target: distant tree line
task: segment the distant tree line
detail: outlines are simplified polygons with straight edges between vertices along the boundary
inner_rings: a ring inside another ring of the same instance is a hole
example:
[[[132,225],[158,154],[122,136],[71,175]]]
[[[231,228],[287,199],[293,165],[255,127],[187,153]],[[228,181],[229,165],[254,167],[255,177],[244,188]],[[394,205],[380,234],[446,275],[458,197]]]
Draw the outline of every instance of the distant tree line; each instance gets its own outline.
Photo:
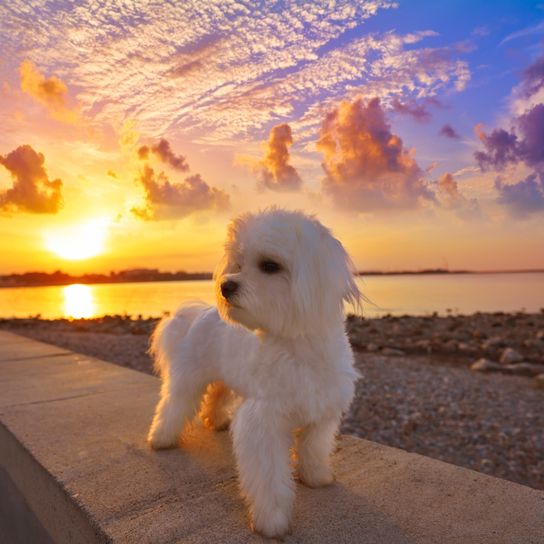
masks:
[[[43,272],[29,272],[18,274],[0,275],[0,287],[35,286],[58,285],[65,285],[77,283],[87,284],[138,282],[171,281],[208,280],[212,278],[211,272],[199,272],[191,273],[183,271],[171,272],[162,272],[156,269],[139,268],[119,271],[112,271],[108,274],[98,274],[94,273],[78,275],[71,275],[59,270],[51,273]]]

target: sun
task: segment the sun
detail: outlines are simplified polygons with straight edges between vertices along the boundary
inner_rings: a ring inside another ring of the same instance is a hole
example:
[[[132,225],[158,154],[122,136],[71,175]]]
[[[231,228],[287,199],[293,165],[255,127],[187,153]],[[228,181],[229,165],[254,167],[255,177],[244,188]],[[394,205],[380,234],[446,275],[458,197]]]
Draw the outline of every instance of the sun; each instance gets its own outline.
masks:
[[[83,223],[72,225],[68,225],[60,229],[52,230],[44,233],[44,237],[45,247],[50,251],[65,260],[81,260],[90,258],[102,254],[105,250],[105,242],[109,220],[104,218],[96,218]]]

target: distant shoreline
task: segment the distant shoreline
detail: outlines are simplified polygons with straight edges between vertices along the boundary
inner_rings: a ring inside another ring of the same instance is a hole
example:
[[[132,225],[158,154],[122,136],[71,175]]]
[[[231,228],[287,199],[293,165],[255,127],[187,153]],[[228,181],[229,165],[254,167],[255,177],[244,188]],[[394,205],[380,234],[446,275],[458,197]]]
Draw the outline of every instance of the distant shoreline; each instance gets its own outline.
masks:
[[[164,282],[185,281],[210,281],[213,276],[211,272],[188,273],[184,272],[160,272],[156,270],[127,270],[129,271],[114,272],[108,275],[96,274],[87,274],[80,276],[73,276],[58,271],[51,274],[39,272],[33,272],[0,276],[0,288],[33,287],[64,286],[75,284],[93,285],[104,284]],[[378,276],[404,276],[427,275],[462,275],[544,273],[544,269],[498,270],[456,270],[434,269],[426,269],[422,270],[386,271],[360,271],[356,274],[361,277]]]
[[[356,274],[360,276],[377,276],[416,275],[454,275],[477,274],[510,274],[533,273],[544,273],[544,269],[531,269],[509,270],[454,270],[450,271],[441,269],[428,269],[430,270],[412,271],[361,271]]]

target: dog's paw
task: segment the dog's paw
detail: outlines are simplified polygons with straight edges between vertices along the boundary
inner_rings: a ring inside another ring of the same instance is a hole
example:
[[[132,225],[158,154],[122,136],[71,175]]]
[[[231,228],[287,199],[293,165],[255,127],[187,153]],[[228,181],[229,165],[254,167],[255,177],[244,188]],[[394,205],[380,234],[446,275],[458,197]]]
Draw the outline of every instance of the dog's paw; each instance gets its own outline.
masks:
[[[274,508],[272,511],[266,512],[253,516],[252,529],[257,533],[267,538],[272,538],[280,540],[283,540],[289,532],[289,526],[290,522],[288,513],[278,508]]]
[[[163,449],[173,448],[178,445],[179,437],[177,436],[173,437],[173,436],[162,433],[156,429],[152,429],[149,433],[147,438],[148,442],[152,448],[156,450]]]
[[[301,482],[308,487],[315,488],[323,487],[332,485],[336,480],[332,471],[329,467],[324,466],[322,467],[314,467],[310,470],[307,468],[300,468],[299,473],[299,477]]]

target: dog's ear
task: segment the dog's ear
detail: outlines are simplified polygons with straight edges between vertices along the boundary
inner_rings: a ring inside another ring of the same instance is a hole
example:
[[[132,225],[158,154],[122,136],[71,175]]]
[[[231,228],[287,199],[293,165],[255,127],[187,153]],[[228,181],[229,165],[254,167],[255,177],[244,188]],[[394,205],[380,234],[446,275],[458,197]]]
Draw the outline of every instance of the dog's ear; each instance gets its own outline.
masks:
[[[362,295],[355,281],[356,269],[354,264],[349,255],[341,243],[328,231],[327,234],[329,239],[328,243],[332,245],[331,253],[333,254],[332,264],[334,268],[333,273],[334,278],[332,281],[336,281],[338,285],[338,289],[342,292],[342,299],[353,306],[359,312],[361,305]]]
[[[332,235],[330,231],[314,219],[314,221],[302,224],[297,232],[298,248],[297,268],[294,272],[293,285],[293,295],[296,299],[304,322],[313,330],[330,325],[330,323],[343,318],[343,301],[350,303],[359,311],[362,296],[354,280],[354,266],[349,256],[340,242]]]
[[[359,312],[361,305],[362,295],[355,281],[356,269],[349,255],[339,240],[335,238],[328,229],[320,225],[322,229],[321,234],[322,243],[328,248],[325,253],[323,267],[327,274],[326,283],[330,285],[335,295],[344,301],[350,304]]]

